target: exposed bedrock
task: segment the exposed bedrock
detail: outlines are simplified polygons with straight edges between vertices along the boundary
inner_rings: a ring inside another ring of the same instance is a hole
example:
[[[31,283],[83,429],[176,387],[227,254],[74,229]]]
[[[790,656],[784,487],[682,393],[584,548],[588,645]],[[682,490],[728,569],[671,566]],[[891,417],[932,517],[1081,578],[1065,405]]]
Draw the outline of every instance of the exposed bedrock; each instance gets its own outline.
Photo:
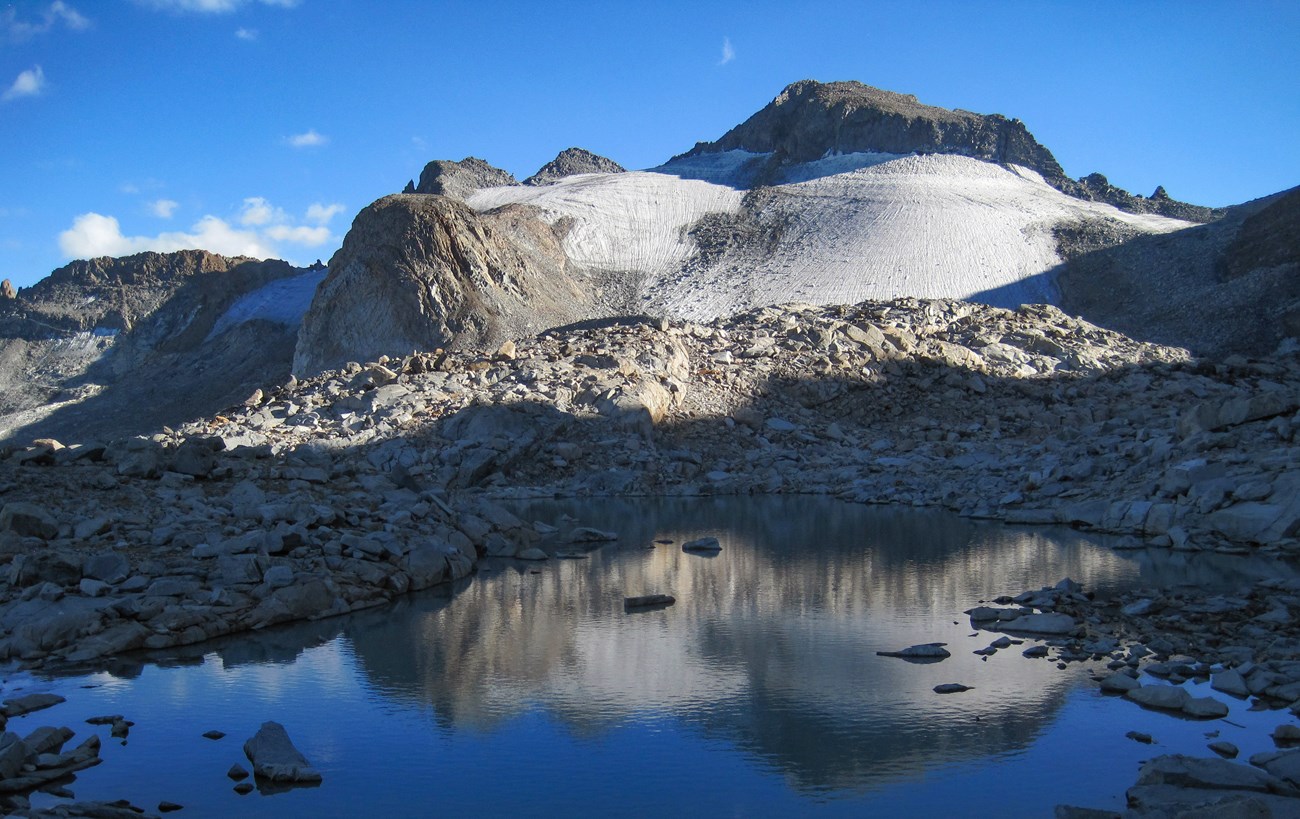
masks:
[[[482,215],[450,197],[394,194],[379,200],[359,213],[302,323],[293,366],[294,374],[309,375],[356,360],[369,360],[443,348],[488,349],[509,339],[593,316],[594,297],[568,274],[569,265],[560,243],[563,226],[551,227],[526,206],[508,206]]]

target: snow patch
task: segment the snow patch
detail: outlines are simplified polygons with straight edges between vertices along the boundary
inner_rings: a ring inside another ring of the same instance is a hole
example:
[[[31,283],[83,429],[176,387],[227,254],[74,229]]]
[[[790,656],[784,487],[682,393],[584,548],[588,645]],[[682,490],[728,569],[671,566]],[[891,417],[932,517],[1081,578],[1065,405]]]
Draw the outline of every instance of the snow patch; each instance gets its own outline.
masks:
[[[325,270],[311,270],[298,275],[273,281],[241,297],[217,320],[205,341],[214,338],[233,326],[253,320],[265,320],[288,326],[296,326],[300,323],[314,296],[316,288],[326,275]]]
[[[781,174],[781,184],[794,184],[863,169],[901,158],[903,155],[898,154],[867,152],[856,152],[844,154],[829,153],[821,159],[791,166]]]
[[[663,165],[648,169],[648,172],[670,175],[686,180],[695,180],[736,187],[748,187],[755,175],[770,159],[772,153],[754,153],[741,150],[731,150],[676,158]]]
[[[646,311],[679,319],[706,320],[763,305],[797,302],[825,304],[905,297],[968,299],[1006,307],[1059,300],[1052,272],[1060,263],[1053,230],[1063,222],[1114,219],[1154,234],[1191,227],[1190,223],[1149,214],[1128,214],[1108,205],[1075,199],[1051,187],[1034,171],[956,155],[896,155],[861,153],[829,156],[785,170],[785,182],[767,188],[743,214],[744,182],[767,164],[770,155],[732,151],[681,158],[649,171],[571,177],[545,187],[510,186],[480,190],[469,197],[469,205],[481,211],[516,202],[536,206],[549,221],[572,220],[563,246],[575,264],[590,270],[625,273],[639,281]],[[739,228],[705,265],[688,231],[709,213],[738,214]]]
[[[615,174],[597,174],[568,177],[545,187],[507,186],[478,190],[467,199],[469,206],[483,212],[512,202],[537,206],[552,223],[567,216],[575,221],[562,244],[571,261],[588,269],[658,274],[677,269],[696,252],[685,231],[707,213],[738,211],[744,192],[725,185],[653,172],[640,171]]]

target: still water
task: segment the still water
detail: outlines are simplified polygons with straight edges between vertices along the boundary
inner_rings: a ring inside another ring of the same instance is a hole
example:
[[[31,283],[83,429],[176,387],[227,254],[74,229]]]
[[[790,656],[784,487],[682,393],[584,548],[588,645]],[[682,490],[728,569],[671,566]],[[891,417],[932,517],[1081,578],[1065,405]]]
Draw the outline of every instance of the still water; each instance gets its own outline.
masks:
[[[474,578],[365,613],[192,647],[185,652],[115,663],[100,673],[54,679],[7,674],[2,696],[52,689],[69,702],[9,723],[19,734],[49,723],[102,734],[104,761],[68,786],[79,799],[127,799],[152,811],[162,799],[184,804],[183,816],[599,816],[657,813],[721,816],[1048,816],[1059,801],[1118,810],[1142,760],[1165,752],[1205,754],[1208,731],[1240,745],[1243,757],[1267,748],[1267,727],[1279,718],[1233,701],[1230,721],[1192,722],[1162,715],[1098,693],[1081,668],[1022,658],[1020,645],[984,659],[971,653],[998,635],[973,632],[962,610],[991,597],[1074,579],[1103,595],[1129,587],[1241,582],[1253,574],[1289,572],[1284,566],[1198,560],[1167,552],[1119,551],[1069,530],[1036,530],[979,524],[941,513],[856,506],[823,499],[778,498],[543,503],[521,507],[522,516],[569,530],[576,523],[616,531],[621,539],[576,559],[485,561]],[[325,779],[320,787],[238,796],[225,774],[262,721],[278,720]],[[875,653],[925,642],[947,642],[954,656],[938,664],[914,664]],[[124,746],[84,719],[116,712],[137,723]],[[656,611],[625,613],[623,598],[648,593],[672,593],[677,605]],[[716,535],[724,548],[713,558],[682,553],[682,541]],[[1129,729],[1152,733],[1157,745],[1140,745],[1124,737]],[[956,681],[974,689],[940,696],[933,686]],[[200,735],[213,728],[229,735],[215,742]]]

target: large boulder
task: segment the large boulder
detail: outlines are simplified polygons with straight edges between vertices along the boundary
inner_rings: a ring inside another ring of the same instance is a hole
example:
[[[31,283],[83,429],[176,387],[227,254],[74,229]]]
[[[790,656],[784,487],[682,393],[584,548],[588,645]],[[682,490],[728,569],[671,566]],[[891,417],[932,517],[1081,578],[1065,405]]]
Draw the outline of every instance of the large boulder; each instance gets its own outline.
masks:
[[[481,215],[453,198],[402,194],[384,197],[359,213],[303,321],[294,360],[294,373],[307,376],[354,361],[448,348],[494,351],[505,341],[594,315],[594,296],[570,276],[559,230],[543,221],[531,207],[509,206]]]
[[[243,749],[251,763],[255,776],[275,782],[291,782],[310,783],[322,781],[322,776],[292,743],[285,728],[277,722],[269,721],[263,723],[257,733],[244,744]]]

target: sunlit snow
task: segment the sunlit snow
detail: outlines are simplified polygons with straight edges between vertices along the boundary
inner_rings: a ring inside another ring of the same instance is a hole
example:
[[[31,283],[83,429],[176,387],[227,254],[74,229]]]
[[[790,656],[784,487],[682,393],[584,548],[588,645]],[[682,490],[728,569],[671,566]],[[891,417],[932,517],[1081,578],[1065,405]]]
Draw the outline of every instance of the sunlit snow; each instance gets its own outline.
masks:
[[[589,270],[622,271],[643,280],[641,296],[648,311],[699,321],[762,305],[798,301],[827,304],[906,296],[969,299],[1005,306],[1057,300],[1051,270],[1061,262],[1052,230],[1056,225],[1090,219],[1114,219],[1155,234],[1186,228],[1190,223],[1158,216],[1128,214],[1108,205],[1075,199],[1049,186],[1033,171],[952,155],[844,154],[787,168],[760,207],[758,225],[778,227],[772,247],[738,248],[715,264],[687,264],[699,252],[687,231],[708,213],[740,213],[747,185],[769,156],[735,151],[682,158],[648,171],[571,177],[544,187],[509,186],[477,191],[468,200],[479,211],[517,202],[537,206],[551,220],[572,219],[564,246],[574,263]]]

